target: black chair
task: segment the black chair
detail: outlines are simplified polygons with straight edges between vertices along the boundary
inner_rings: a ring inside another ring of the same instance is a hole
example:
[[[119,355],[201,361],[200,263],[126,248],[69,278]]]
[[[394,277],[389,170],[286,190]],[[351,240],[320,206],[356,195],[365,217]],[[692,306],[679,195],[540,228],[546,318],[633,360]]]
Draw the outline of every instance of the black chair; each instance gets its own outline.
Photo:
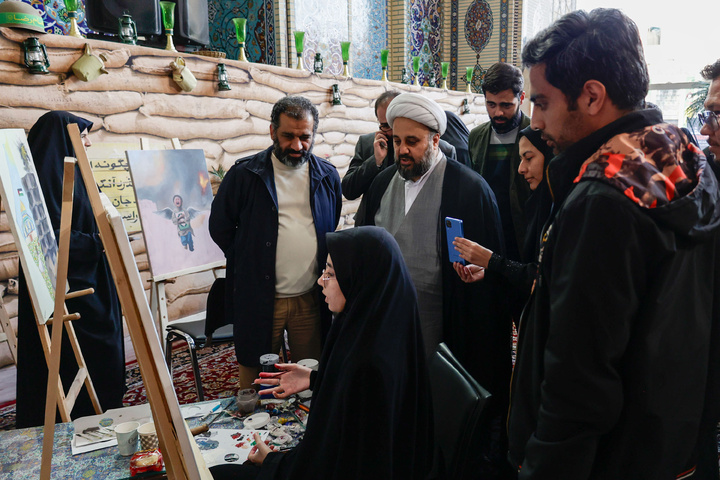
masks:
[[[195,383],[198,397],[198,401],[204,401],[204,395],[196,350],[210,344],[225,342],[233,339],[233,328],[225,316],[224,301],[225,278],[217,278],[213,284],[208,295],[206,312],[170,323],[166,328],[166,347],[165,352],[168,368],[172,377],[172,343],[177,340],[185,341],[189,349],[193,368]]]
[[[433,403],[435,454],[432,478],[459,480],[477,477],[479,461],[479,437],[483,421],[483,410],[492,395],[478,384],[456,359],[445,344],[441,343],[429,361],[429,372]]]

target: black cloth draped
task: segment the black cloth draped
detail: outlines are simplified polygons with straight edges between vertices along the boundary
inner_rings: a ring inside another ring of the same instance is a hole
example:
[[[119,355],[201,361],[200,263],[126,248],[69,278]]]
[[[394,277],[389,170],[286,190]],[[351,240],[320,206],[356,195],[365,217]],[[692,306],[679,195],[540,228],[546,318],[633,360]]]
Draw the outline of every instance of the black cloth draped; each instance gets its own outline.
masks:
[[[70,291],[94,287],[96,293],[65,301],[69,312],[79,312],[82,319],[72,322],[101,406],[104,410],[121,407],[125,388],[125,362],[121,311],[110,269],[105,255],[84,183],[76,166],[69,256],[68,279]],[[66,112],[57,111],[44,114],[29,131],[28,140],[50,219],[57,239],[59,234],[62,200],[63,158],[76,156],[65,126],[76,122],[81,132],[92,127],[91,122]],[[21,272],[18,314],[18,339],[17,428],[43,425],[47,380],[47,368],[27,287]],[[77,366],[66,333],[63,339],[60,374],[66,391],[77,372]],[[95,414],[87,392],[83,389],[71,413],[73,418]]]

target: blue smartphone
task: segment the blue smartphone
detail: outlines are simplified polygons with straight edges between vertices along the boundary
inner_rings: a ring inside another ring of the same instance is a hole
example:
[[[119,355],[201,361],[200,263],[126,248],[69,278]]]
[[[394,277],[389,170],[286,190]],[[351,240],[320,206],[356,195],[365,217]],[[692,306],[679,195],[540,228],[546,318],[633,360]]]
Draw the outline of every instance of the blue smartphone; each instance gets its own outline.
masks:
[[[449,262],[458,262],[465,266],[465,260],[461,258],[459,252],[454,248],[453,242],[456,237],[464,237],[463,224],[462,220],[450,217],[446,217],[445,220],[446,233],[448,248]]]

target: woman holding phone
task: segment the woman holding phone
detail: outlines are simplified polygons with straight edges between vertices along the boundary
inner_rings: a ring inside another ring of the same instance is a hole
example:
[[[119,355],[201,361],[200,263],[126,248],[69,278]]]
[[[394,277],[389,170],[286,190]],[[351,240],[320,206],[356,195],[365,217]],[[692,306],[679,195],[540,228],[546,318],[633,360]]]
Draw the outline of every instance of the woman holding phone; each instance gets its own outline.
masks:
[[[519,149],[521,157],[518,173],[524,176],[533,192],[526,204],[526,214],[528,224],[524,247],[521,253],[522,263],[510,260],[470,240],[458,237],[452,242],[461,257],[465,260],[467,265],[455,262],[454,267],[462,280],[468,283],[483,280],[486,270],[497,272],[504,276],[514,286],[523,292],[529,293],[537,272],[537,257],[540,238],[544,224],[548,217],[552,206],[552,198],[544,175],[545,167],[553,155],[552,150],[541,137],[540,132],[527,127],[520,132]]]

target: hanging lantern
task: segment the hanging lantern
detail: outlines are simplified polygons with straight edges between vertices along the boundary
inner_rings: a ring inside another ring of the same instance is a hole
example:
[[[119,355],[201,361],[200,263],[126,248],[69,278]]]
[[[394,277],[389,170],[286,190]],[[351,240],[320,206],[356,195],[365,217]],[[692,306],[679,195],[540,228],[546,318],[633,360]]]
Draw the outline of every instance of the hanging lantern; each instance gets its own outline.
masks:
[[[341,99],[341,97],[338,84],[333,84],[332,87],[332,105],[334,106],[343,105]]]
[[[229,86],[226,68],[226,65],[223,63],[218,63],[218,89],[221,91],[226,91],[231,90],[231,87]]]
[[[323,59],[322,58],[321,53],[317,52],[315,53],[314,66],[314,72],[319,74],[323,73],[324,67]]]
[[[40,43],[37,37],[28,37],[22,44],[24,52],[24,61],[31,74],[45,74],[50,73],[48,69],[50,65],[47,55],[46,48],[43,44]]]
[[[118,19],[119,26],[119,30],[118,34],[120,39],[123,44],[137,45],[137,30],[136,25],[129,14],[125,13]]]

